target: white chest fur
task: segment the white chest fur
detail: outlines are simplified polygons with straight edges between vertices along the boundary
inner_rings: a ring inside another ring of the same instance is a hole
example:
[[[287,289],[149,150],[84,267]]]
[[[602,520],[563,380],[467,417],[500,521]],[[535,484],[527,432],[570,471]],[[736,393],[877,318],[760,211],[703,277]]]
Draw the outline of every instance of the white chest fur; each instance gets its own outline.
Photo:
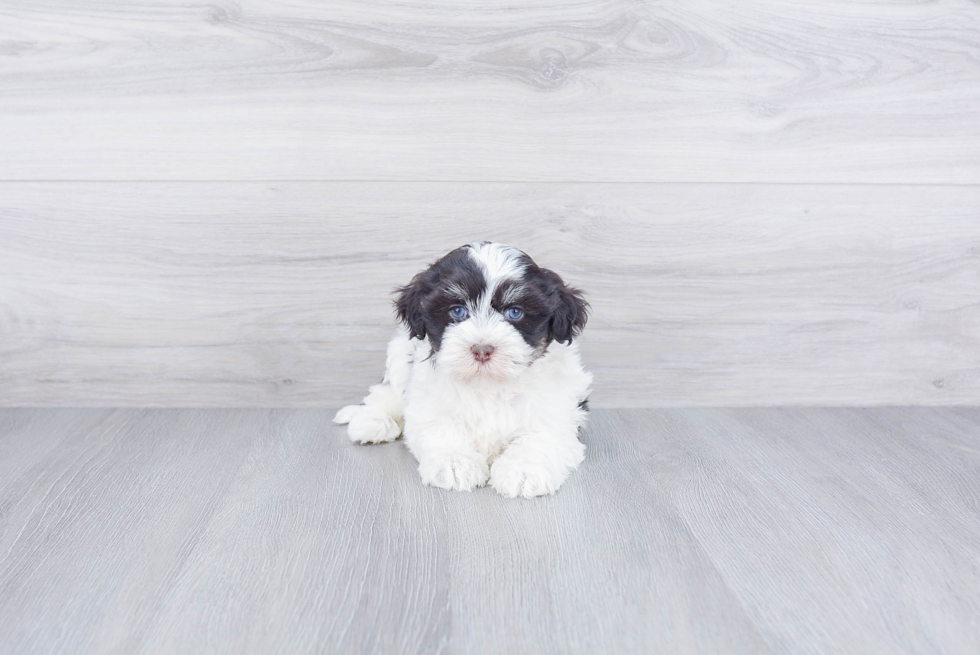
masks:
[[[422,447],[443,446],[450,448],[460,446],[472,449],[491,459],[499,455],[510,442],[523,434],[567,432],[576,429],[583,418],[577,404],[588,395],[592,376],[581,368],[577,348],[570,345],[554,344],[545,355],[530,365],[521,376],[505,382],[477,379],[462,383],[446,372],[433,365],[427,345],[419,341],[406,394],[404,438],[414,453],[416,444]],[[438,445],[431,435],[440,435]]]

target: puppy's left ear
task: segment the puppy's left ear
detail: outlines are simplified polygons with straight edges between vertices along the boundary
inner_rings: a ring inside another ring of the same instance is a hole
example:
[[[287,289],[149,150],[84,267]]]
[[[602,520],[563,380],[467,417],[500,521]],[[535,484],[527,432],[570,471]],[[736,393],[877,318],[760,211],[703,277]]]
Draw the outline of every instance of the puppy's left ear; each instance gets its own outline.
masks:
[[[558,275],[548,271],[551,275],[554,282],[558,299],[558,303],[551,319],[550,331],[552,339],[561,343],[571,343],[574,337],[577,337],[585,326],[588,318],[589,304],[585,301],[582,291],[572,287],[566,286]]]

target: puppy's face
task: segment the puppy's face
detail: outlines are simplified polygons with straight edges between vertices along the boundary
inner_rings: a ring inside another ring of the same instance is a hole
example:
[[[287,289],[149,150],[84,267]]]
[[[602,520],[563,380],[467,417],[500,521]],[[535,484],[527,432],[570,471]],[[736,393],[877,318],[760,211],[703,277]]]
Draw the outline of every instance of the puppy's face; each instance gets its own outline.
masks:
[[[551,341],[569,342],[580,333],[587,320],[587,306],[580,291],[566,286],[558,275],[537,265],[521,251],[496,243],[482,242],[461,247],[451,252],[414,278],[411,283],[397,290],[396,306],[399,318],[405,323],[413,338],[427,338],[433,350],[436,366],[448,368],[456,378],[465,381],[481,377],[503,381],[513,378],[543,354]]]

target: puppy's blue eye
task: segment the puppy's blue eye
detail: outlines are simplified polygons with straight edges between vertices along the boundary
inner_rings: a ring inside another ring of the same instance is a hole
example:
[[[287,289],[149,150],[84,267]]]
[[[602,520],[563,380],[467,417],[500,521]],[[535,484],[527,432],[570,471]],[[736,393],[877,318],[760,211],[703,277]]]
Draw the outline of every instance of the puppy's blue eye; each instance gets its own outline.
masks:
[[[457,305],[450,308],[450,315],[455,319],[460,320],[465,318],[468,316],[468,312],[465,307]]]
[[[504,314],[507,319],[512,320],[516,320],[520,319],[523,315],[523,310],[517,307],[512,307],[505,310]]]

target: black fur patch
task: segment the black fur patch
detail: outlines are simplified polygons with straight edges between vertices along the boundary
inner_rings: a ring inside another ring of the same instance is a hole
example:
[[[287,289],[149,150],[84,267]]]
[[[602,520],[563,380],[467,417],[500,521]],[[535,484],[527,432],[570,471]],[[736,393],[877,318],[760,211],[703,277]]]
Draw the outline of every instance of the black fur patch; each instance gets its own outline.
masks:
[[[550,341],[549,331],[555,304],[538,285],[530,282],[525,278],[518,280],[507,280],[498,285],[491,303],[492,308],[503,314],[508,308],[517,307],[523,311],[522,317],[516,320],[507,320],[521,335],[526,343],[536,349],[545,347]]]
[[[508,308],[519,307],[523,312],[521,318],[509,321],[531,347],[542,353],[551,341],[569,343],[581,332],[587,321],[589,308],[580,290],[565,285],[562,279],[552,271],[538,267],[531,259],[522,253],[522,259],[525,269],[522,278],[502,281],[495,290],[490,306],[502,315]],[[439,349],[445,329],[454,322],[449,309],[454,305],[474,304],[488,288],[482,268],[471,258],[468,245],[451,252],[414,277],[409,284],[396,290],[395,302],[398,318],[404,322],[413,338],[428,339],[434,351]]]
[[[589,399],[585,399],[581,401],[580,401],[578,405],[579,408],[582,409],[587,412],[590,411],[588,400]]]
[[[503,283],[496,290],[493,307],[501,312],[508,307],[517,306],[524,310],[525,315],[521,320],[511,322],[521,333],[528,344],[536,348],[544,347],[553,340],[563,343],[569,343],[580,334],[588,319],[588,305],[580,290],[566,286],[560,276],[550,270],[541,268],[525,255],[526,270],[522,279]],[[507,293],[512,289],[520,289],[520,293],[515,299],[513,293]],[[505,307],[501,299],[511,296]]]
[[[482,270],[469,255],[468,247],[464,246],[449,253],[421,273],[417,274],[409,284],[396,290],[395,304],[398,318],[408,326],[411,337],[422,339],[427,337],[434,351],[439,349],[444,331],[453,320],[449,312],[451,307],[479,297],[487,288]],[[461,290],[466,297],[462,298],[452,293],[453,289]]]

